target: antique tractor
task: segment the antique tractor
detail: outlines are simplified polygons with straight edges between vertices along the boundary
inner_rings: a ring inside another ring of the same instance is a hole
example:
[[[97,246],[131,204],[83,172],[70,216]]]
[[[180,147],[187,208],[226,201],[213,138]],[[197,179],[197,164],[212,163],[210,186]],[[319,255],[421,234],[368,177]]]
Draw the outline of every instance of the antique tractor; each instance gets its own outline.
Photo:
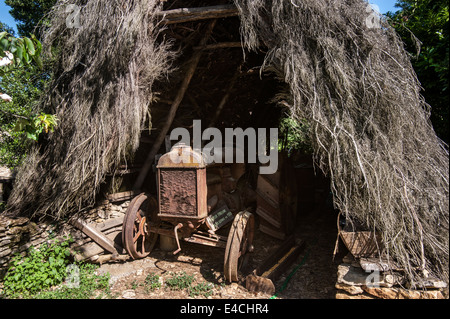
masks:
[[[241,210],[246,204],[249,189],[238,184],[245,172],[245,164],[215,164],[207,165],[202,155],[187,146],[178,144],[169,152],[160,157],[157,164],[157,197],[143,192],[132,200],[127,210],[123,225],[122,238],[125,250],[134,259],[139,259],[148,256],[154,247],[159,235],[171,237],[176,241],[177,249],[172,253],[176,254],[181,250],[180,241],[205,245],[225,249],[224,262],[224,277],[230,282],[238,280],[238,273],[248,257],[248,253],[253,251],[253,241],[255,225],[255,220],[253,214],[246,210]],[[227,236],[220,235],[216,233],[221,227],[228,226],[232,223]]]

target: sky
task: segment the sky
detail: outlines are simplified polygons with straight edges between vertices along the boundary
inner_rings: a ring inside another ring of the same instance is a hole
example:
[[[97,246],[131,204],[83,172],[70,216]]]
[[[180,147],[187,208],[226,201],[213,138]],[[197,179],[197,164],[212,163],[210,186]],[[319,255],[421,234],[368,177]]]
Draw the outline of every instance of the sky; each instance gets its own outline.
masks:
[[[369,3],[374,4],[378,6],[380,10],[380,13],[384,14],[388,12],[389,11],[394,12],[398,10],[399,9],[394,7],[394,6],[397,1],[398,0],[369,0]]]
[[[11,8],[9,6],[5,5],[4,0],[0,0],[0,21],[4,23],[13,28],[16,32],[17,33],[16,23],[9,13],[9,11]]]
[[[13,28],[16,32],[17,34],[17,30],[16,23],[12,17],[10,16],[9,11],[11,9],[9,6],[5,5],[4,0],[0,0],[0,21],[8,25]],[[397,0],[369,0],[369,3],[377,5],[380,9],[380,13],[384,14],[385,13],[389,11],[396,11],[396,7],[395,9],[394,6]]]

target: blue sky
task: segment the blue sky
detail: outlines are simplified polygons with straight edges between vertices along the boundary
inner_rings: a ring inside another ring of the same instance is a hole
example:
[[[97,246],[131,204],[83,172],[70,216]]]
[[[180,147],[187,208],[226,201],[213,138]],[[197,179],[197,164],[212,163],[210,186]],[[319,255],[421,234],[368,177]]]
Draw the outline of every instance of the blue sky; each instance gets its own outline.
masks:
[[[0,21],[10,26],[11,27],[17,32],[16,23],[12,17],[10,16],[9,11],[11,9],[9,6],[5,5],[4,0],[0,0]]]
[[[0,0],[0,21],[7,24],[8,25],[13,28],[17,31],[16,24],[13,18],[11,17],[9,13],[10,7],[5,5],[4,0]],[[396,7],[395,9],[394,6],[397,0],[369,0],[369,3],[374,4],[376,4],[380,9],[380,13],[385,13],[388,11],[396,11]]]
[[[369,0],[369,3],[377,5],[380,9],[380,13],[384,14],[390,11],[394,12],[398,10],[398,9],[394,7],[394,6],[397,1],[398,0]]]

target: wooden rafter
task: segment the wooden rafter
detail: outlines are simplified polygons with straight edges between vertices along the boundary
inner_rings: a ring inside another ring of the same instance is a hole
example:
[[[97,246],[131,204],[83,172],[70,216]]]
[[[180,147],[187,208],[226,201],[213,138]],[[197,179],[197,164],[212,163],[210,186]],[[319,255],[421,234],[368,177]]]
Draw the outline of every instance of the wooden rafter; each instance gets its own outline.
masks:
[[[194,47],[194,49],[199,50],[211,50],[225,48],[242,48],[242,46],[241,42],[221,42],[223,43],[218,43],[206,45],[202,47],[198,46]]]
[[[163,17],[163,21],[167,24],[172,24],[195,21],[207,19],[213,19],[230,17],[238,15],[238,9],[233,5],[218,5],[214,6],[191,8],[182,8],[164,11],[160,11],[159,15]]]

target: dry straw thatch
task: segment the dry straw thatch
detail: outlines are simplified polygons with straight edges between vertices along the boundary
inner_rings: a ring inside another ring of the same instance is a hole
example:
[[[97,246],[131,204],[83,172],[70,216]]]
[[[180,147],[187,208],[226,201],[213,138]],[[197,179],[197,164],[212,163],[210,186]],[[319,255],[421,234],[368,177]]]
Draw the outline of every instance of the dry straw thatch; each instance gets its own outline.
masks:
[[[54,79],[48,94],[43,103],[43,109],[56,113],[61,122],[45,149],[35,149],[29,157],[18,175],[14,193],[9,201],[9,210],[31,215],[60,217],[71,214],[93,203],[100,186],[104,181],[107,173],[113,171],[137,149],[142,129],[146,122],[152,97],[152,86],[155,80],[168,73],[171,54],[166,43],[156,43],[160,31],[155,14],[159,6],[158,0],[121,1],[72,1],[60,0],[51,13],[51,26],[44,35],[44,45],[48,48],[55,44],[60,50],[54,70]],[[69,29],[66,22],[77,23],[69,19],[67,4],[76,4],[81,8],[79,25]]]
[[[401,42],[391,27],[381,19],[378,26],[368,25],[367,3],[362,0],[233,0],[239,11],[242,39],[247,49],[268,48],[264,67],[276,72],[288,85],[292,117],[309,119],[317,165],[331,177],[335,206],[351,220],[355,218],[381,234],[387,255],[405,269],[411,281],[427,272],[435,275],[448,282],[449,217],[448,194],[448,149],[436,136],[429,120],[429,109],[420,94],[420,86]],[[14,194],[9,202],[11,212],[59,217],[73,213],[93,202],[107,171],[115,168],[136,150],[141,130],[146,122],[147,111],[152,98],[152,83],[167,72],[172,54],[165,41],[156,41],[161,26],[157,24],[156,13],[159,9],[157,0],[107,1],[62,1],[54,9],[52,24],[46,35],[46,44],[58,43],[61,49],[50,94],[44,102],[46,108],[57,112],[62,122],[45,149],[34,151],[18,176]],[[65,24],[65,5],[70,2],[83,7],[81,28],[68,30]]]
[[[406,271],[411,281],[416,277],[417,269],[437,275],[448,282],[449,224],[448,161],[448,147],[436,137],[429,119],[429,107],[420,95],[420,85],[400,39],[386,21],[371,20],[371,14],[367,2],[359,0],[332,0],[328,1],[306,0],[234,0],[240,11],[243,41],[249,49],[255,49],[263,44],[269,48],[265,61],[290,87],[293,118],[307,118],[311,124],[316,162],[331,178],[335,205],[348,219],[357,218],[372,230],[380,232],[388,257],[395,259]]]

